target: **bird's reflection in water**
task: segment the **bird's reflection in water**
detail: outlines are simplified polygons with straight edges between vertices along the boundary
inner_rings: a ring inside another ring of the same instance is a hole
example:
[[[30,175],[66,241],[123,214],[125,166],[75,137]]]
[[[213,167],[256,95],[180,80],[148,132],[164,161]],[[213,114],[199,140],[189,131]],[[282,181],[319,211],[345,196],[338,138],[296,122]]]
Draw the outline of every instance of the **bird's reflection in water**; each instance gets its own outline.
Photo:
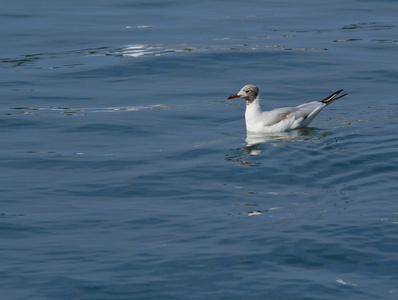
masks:
[[[264,134],[247,132],[246,146],[235,150],[239,150],[239,154],[235,155],[227,155],[226,159],[229,161],[239,162],[240,165],[245,166],[253,167],[261,165],[261,162],[248,161],[247,158],[249,156],[256,156],[267,150],[266,149],[265,144],[270,145],[274,147],[281,146],[287,143],[303,141],[315,141],[324,137],[330,134],[326,132],[319,133],[319,129],[313,128],[302,128],[304,129],[295,130],[288,132],[284,132],[268,134],[262,133]],[[243,149],[244,153],[241,153]]]
[[[304,130],[295,130],[288,132],[283,132],[268,134],[264,134],[247,132],[247,136],[246,140],[247,146],[243,148],[245,152],[253,156],[258,155],[264,151],[264,149],[259,149],[258,145],[267,143],[271,143],[272,146],[279,146],[281,142],[289,142],[301,140],[307,136],[308,138],[308,127]]]

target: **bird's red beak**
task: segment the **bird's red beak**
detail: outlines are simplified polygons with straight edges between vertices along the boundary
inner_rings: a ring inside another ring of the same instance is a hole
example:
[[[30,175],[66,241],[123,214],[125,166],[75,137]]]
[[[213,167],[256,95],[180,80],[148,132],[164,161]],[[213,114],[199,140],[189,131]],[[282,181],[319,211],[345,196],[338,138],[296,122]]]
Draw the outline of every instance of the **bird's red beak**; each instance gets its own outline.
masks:
[[[229,96],[227,99],[239,98],[240,96],[236,94]]]

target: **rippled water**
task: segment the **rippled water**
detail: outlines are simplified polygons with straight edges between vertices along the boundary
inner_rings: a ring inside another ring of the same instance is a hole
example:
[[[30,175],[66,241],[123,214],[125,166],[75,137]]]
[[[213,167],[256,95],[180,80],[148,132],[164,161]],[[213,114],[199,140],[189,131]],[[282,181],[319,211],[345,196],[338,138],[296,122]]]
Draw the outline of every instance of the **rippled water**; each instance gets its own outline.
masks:
[[[2,35],[0,53],[1,95],[0,116],[1,150],[1,207],[0,211],[2,264],[1,281],[2,299],[396,299],[398,291],[398,267],[397,148],[397,69],[395,64],[398,44],[397,4],[393,1],[257,1],[119,1],[89,1],[78,2],[18,1],[5,4],[1,14]],[[306,130],[270,135],[247,135],[244,125],[245,103],[241,100],[225,100],[248,82],[260,86],[264,107],[294,106],[307,101],[320,100],[342,87],[349,95],[326,108]]]

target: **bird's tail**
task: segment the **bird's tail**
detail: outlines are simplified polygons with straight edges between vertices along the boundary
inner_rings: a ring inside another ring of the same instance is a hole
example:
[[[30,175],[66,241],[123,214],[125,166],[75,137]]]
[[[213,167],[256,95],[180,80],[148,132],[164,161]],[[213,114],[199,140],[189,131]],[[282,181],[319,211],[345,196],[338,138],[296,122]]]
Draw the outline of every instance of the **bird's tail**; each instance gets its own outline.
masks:
[[[340,90],[334,93],[322,100],[319,102],[326,103],[324,104],[328,105],[335,101],[336,100],[337,100],[347,95],[348,94],[344,94],[342,95],[337,97],[337,95],[343,91],[343,89]]]

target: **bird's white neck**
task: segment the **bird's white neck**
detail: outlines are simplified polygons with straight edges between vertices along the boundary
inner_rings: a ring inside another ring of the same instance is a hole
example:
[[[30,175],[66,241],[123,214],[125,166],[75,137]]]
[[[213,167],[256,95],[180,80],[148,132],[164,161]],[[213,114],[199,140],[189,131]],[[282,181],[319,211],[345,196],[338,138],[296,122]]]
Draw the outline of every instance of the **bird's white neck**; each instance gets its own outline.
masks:
[[[257,128],[261,123],[262,110],[261,109],[260,99],[258,96],[254,101],[250,102],[246,101],[246,109],[245,113],[246,127],[247,131],[257,131]]]

